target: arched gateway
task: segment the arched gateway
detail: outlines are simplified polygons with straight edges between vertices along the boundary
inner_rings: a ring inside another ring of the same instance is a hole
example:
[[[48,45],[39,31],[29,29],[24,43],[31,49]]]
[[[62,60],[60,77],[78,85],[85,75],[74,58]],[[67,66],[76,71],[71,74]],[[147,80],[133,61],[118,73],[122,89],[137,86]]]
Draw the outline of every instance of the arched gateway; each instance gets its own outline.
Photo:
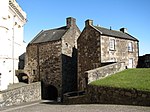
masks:
[[[42,84],[42,99],[47,100],[55,100],[56,102],[58,95],[58,91],[56,87],[52,85],[47,85],[43,83]]]

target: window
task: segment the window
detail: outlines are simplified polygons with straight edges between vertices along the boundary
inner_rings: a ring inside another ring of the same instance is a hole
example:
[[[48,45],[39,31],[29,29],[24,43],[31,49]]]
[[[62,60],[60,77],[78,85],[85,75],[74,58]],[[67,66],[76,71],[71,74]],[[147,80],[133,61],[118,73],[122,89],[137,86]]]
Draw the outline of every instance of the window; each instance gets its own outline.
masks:
[[[115,50],[115,39],[110,39],[109,46],[110,51],[111,50]]]
[[[33,70],[33,74],[35,75],[35,70]]]
[[[131,41],[128,45],[128,51],[131,52],[133,51],[133,46]]]

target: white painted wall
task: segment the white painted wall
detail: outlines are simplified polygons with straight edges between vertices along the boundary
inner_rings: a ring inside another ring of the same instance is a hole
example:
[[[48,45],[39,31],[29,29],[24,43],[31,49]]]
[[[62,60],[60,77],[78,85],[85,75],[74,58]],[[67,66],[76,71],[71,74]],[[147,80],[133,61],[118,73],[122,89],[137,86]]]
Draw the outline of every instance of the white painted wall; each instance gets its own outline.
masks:
[[[15,70],[19,69],[18,68],[19,56],[25,52],[26,45],[25,44],[23,41],[24,25],[26,22],[26,15],[24,11],[21,8],[16,1],[17,0],[0,0],[0,71],[1,75],[0,82],[0,90],[8,89],[6,87],[10,84],[17,83],[18,81],[17,77],[15,75]],[[18,12],[16,12],[12,6],[13,5],[22,15],[22,17],[20,16]]]

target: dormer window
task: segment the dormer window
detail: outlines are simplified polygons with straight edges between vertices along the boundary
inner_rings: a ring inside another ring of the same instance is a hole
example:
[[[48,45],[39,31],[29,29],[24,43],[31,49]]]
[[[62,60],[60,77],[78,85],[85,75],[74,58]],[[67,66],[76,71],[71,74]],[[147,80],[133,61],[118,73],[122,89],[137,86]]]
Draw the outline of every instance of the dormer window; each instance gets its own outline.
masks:
[[[133,52],[133,45],[131,41],[129,44],[128,42],[128,50],[129,52]]]
[[[110,39],[109,46],[110,51],[111,50],[115,50],[115,39]]]

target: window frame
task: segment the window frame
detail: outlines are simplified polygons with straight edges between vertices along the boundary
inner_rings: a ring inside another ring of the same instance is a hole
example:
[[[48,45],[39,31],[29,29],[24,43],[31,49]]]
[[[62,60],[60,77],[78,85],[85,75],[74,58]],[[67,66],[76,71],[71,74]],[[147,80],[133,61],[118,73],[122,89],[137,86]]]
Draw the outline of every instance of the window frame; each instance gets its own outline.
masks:
[[[133,44],[134,43],[130,42],[128,44],[128,52],[133,52]]]
[[[111,51],[115,51],[115,42],[116,44],[115,39],[109,39],[109,50]]]

